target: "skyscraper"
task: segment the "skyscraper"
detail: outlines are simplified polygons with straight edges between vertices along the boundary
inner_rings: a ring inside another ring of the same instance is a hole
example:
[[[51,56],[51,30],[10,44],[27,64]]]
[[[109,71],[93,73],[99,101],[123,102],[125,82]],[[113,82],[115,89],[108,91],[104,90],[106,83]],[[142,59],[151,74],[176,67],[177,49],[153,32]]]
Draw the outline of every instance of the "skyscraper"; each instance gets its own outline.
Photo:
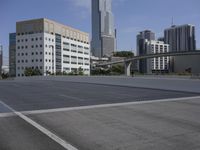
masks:
[[[11,77],[15,77],[16,75],[16,33],[10,33],[9,36],[9,74]]]
[[[149,30],[147,30],[140,32],[137,36],[137,54],[138,56],[147,54],[147,48],[146,41],[156,40],[155,39],[155,33],[153,33],[153,32]],[[142,73],[147,73],[147,60],[139,60],[138,67],[139,72]]]
[[[110,56],[115,50],[116,46],[116,33],[114,27],[114,18],[112,12],[112,0],[91,0],[92,2],[92,36],[91,47],[92,55],[97,57]]]
[[[184,25],[178,26],[172,26],[171,28],[165,29],[164,34],[164,39],[165,43],[170,45],[170,51],[191,51],[196,50],[195,32],[195,26],[188,24]]]

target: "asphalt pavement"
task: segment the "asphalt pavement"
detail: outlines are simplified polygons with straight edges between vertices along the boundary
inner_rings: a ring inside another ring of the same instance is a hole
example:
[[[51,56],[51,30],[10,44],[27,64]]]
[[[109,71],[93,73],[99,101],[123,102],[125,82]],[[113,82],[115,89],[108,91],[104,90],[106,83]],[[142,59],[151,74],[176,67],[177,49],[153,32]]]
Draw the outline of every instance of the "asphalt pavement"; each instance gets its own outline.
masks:
[[[200,93],[197,91],[174,89],[157,88],[156,86],[151,87],[143,85],[137,87],[138,80],[134,86],[128,86],[124,84],[128,79],[119,78],[119,82],[113,83],[98,82],[103,79],[99,79],[95,83],[93,78],[91,82],[87,80],[81,82],[76,78],[70,77],[70,79],[48,78],[48,81],[44,78],[20,79],[8,81],[0,81],[0,150],[54,150],[71,149],[70,145],[76,149],[83,150],[144,150],[148,149],[161,150],[200,150],[200,119],[199,115],[200,111]],[[197,85],[196,81],[187,79],[188,83]]]

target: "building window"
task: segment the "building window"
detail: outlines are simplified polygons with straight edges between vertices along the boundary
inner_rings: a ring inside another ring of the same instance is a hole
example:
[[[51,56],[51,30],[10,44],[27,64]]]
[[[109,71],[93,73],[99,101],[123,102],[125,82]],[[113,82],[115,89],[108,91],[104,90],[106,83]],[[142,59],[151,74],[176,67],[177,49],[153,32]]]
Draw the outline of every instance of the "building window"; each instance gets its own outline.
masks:
[[[44,54],[42,53],[44,52],[40,52],[40,55]]]
[[[34,41],[34,38],[32,38],[31,41]]]
[[[40,40],[42,40],[42,37],[40,37]]]
[[[40,45],[40,48],[42,48],[42,45]]]

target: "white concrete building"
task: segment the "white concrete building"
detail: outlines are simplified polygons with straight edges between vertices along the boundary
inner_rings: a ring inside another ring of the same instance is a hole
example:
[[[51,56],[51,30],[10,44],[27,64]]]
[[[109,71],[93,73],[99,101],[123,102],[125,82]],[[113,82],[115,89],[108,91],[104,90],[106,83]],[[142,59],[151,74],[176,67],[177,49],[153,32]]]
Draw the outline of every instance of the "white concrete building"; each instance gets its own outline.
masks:
[[[169,64],[170,58],[168,57],[161,57],[157,58],[147,59],[147,73],[165,73],[169,72]],[[152,40],[150,41],[146,40],[147,53],[150,54],[162,53],[166,53],[169,52],[169,44],[165,44],[164,42],[160,41]]]
[[[17,22],[16,27],[16,76],[20,77],[24,75],[25,68],[39,69],[42,74],[46,75],[49,73],[58,73],[65,72],[67,73],[75,71],[82,67],[84,74],[89,75],[90,73],[90,53],[89,34],[72,28],[58,23],[47,19],[41,18],[43,19],[39,19]]]

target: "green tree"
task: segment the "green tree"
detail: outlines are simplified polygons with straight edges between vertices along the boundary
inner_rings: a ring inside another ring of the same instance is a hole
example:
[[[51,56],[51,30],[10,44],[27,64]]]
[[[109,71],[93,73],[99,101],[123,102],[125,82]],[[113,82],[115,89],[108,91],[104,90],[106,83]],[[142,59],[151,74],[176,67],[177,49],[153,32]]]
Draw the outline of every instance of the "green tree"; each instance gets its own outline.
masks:
[[[84,72],[82,68],[80,66],[78,69],[78,75],[84,75]]]
[[[41,71],[38,69],[26,68],[24,72],[25,76],[37,76],[42,75]]]
[[[115,74],[124,74],[124,66],[122,65],[113,65],[111,69],[111,72]]]

